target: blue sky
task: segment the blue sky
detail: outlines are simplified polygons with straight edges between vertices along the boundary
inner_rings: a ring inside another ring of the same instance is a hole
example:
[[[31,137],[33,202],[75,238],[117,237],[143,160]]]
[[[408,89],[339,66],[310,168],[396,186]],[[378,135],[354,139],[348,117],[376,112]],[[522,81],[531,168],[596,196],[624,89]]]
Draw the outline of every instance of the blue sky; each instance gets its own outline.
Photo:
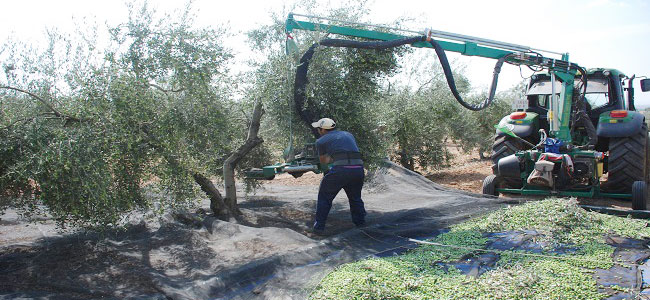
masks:
[[[370,2],[371,12],[365,22],[376,23],[387,23],[404,16],[413,20],[405,24],[409,29],[421,30],[427,27],[435,29],[529,46],[535,48],[561,52],[570,52],[570,60],[586,67],[607,67],[616,68],[629,75],[650,75],[650,61],[645,54],[650,53],[650,1],[635,0],[621,1],[612,0],[544,1],[479,1],[457,0],[453,1],[378,0]],[[3,16],[0,20],[0,43],[11,34],[20,38],[36,40],[43,36],[45,27],[55,27],[67,32],[74,28],[73,16],[78,21],[84,18],[94,19],[100,23],[115,24],[126,19],[126,8],[123,1],[69,0],[48,1],[42,0],[24,0],[3,2]],[[280,12],[287,1],[273,0],[251,0],[229,1],[195,0],[193,5],[197,10],[197,22],[201,25],[217,25],[229,23],[235,35],[232,46],[242,56],[246,55],[246,47],[242,33],[270,20],[269,12]],[[490,82],[494,61],[473,57],[451,56],[467,67],[467,76],[476,87],[486,89]],[[507,89],[521,80],[519,68],[507,66],[503,69],[499,85],[500,90]],[[149,0],[150,4],[162,11],[168,11],[183,6],[185,1]],[[642,93],[637,89],[637,102],[650,106],[650,92]],[[339,6],[343,1],[315,1],[324,6]]]

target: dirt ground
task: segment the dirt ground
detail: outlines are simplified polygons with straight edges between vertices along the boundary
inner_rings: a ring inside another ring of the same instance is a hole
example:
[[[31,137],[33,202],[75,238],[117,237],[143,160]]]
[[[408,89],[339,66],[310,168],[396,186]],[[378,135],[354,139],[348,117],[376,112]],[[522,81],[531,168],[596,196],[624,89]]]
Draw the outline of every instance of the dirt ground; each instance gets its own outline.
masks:
[[[432,181],[447,187],[475,193],[482,193],[482,183],[484,178],[492,174],[491,163],[491,159],[480,159],[478,153],[474,151],[470,153],[463,152],[457,145],[449,145],[448,148],[454,157],[450,163],[450,167],[439,170],[423,172],[428,179]]]

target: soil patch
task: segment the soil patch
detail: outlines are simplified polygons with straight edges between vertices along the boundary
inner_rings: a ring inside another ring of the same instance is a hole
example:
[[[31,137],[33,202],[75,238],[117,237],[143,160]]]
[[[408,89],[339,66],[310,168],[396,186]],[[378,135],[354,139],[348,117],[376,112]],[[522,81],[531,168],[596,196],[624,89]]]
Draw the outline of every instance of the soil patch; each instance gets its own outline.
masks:
[[[480,159],[478,153],[474,152],[469,153],[462,151],[459,146],[451,144],[446,148],[454,155],[449,167],[433,171],[425,172],[427,178],[432,181],[447,187],[475,193],[482,193],[482,183],[484,178],[492,174],[491,163],[491,159]]]

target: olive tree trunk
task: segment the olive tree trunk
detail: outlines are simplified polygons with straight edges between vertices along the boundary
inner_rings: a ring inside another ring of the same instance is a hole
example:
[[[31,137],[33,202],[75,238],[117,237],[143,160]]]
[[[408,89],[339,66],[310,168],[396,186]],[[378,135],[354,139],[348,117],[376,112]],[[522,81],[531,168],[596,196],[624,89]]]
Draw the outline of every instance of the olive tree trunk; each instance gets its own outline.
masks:
[[[221,194],[211,180],[202,174],[196,172],[193,176],[195,181],[200,187],[202,191],[206,193],[210,199],[210,208],[216,217],[222,220],[229,221],[234,216],[225,204],[224,200]]]
[[[223,174],[225,189],[225,204],[232,213],[236,214],[240,213],[237,206],[237,198],[234,171],[240,160],[244,157],[254,148],[259,144],[263,143],[263,139],[258,136],[261,118],[264,112],[261,100],[258,100],[255,106],[249,127],[247,139],[243,145],[242,145],[225,160],[223,166]]]
[[[211,180],[202,174],[198,173],[193,174],[194,180],[210,198],[210,208],[217,218],[224,220],[230,221],[239,214],[237,203],[236,189],[234,171],[240,160],[244,157],[255,147],[263,142],[263,139],[258,136],[261,118],[264,112],[261,101],[257,101],[249,127],[247,139],[237,150],[228,156],[223,165],[223,174],[225,189],[225,199],[221,194]]]

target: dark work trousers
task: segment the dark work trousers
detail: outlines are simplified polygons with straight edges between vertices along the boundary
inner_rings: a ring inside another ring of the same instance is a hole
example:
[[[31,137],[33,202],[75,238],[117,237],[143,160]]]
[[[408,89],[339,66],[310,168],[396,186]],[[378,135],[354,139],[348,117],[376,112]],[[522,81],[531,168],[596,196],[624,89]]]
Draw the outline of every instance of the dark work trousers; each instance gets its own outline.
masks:
[[[334,166],[324,177],[320,184],[314,229],[323,230],[334,199],[341,189],[344,189],[348,198],[352,220],[355,225],[363,225],[365,222],[365,217],[366,213],[363,202],[361,198],[361,191],[363,186],[364,174],[364,170],[362,166]]]

